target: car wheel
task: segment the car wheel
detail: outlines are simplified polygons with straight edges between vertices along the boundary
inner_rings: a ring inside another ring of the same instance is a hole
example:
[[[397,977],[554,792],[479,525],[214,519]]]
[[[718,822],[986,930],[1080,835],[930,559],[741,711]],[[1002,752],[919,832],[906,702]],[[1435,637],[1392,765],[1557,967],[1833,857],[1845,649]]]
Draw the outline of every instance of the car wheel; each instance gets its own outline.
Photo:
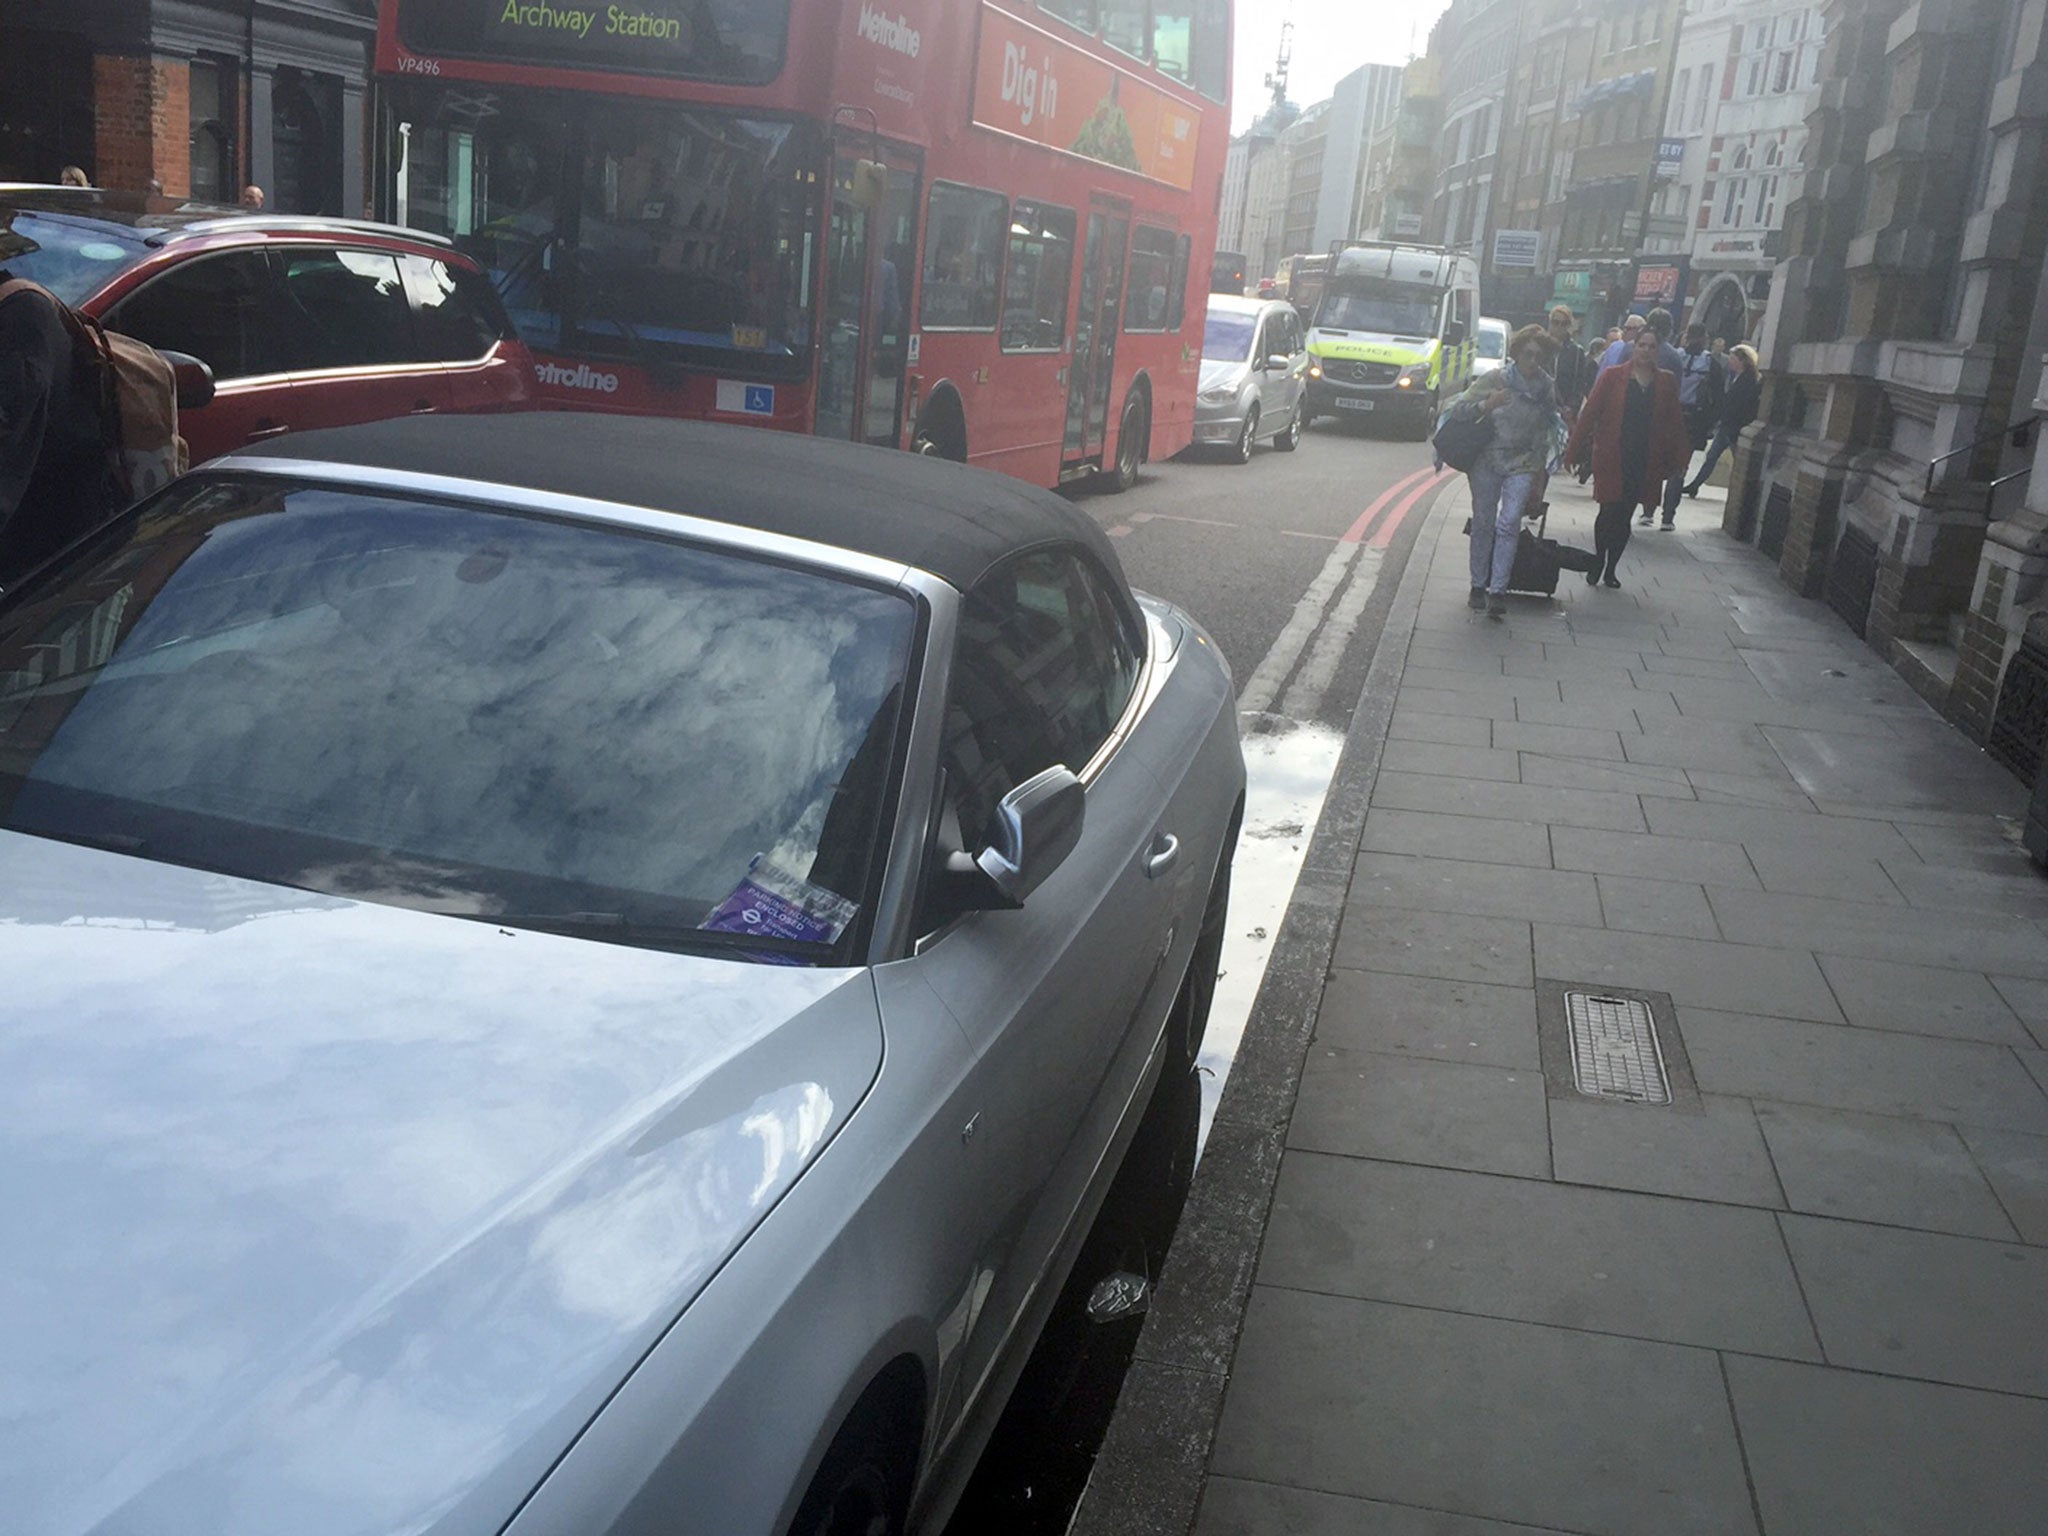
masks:
[[[1298,406],[1287,426],[1274,440],[1274,445],[1279,451],[1292,452],[1297,448],[1301,440],[1304,426],[1301,410]]]
[[[1226,846],[1206,902],[1194,949],[1174,1007],[1177,1057],[1182,1065],[1192,1070],[1203,1042],[1218,977],[1228,914],[1235,827]]]
[[[790,1536],[901,1536],[906,1527],[911,1479],[903,1468],[897,1442],[882,1425],[854,1421],[835,1440],[810,1485],[790,1529]]]
[[[1414,440],[1427,441],[1432,438],[1438,414],[1438,398],[1433,394],[1428,399],[1420,414],[1413,433]]]
[[[1121,493],[1133,488],[1137,484],[1145,424],[1145,415],[1143,401],[1134,394],[1126,405],[1119,426],[1117,454],[1106,488],[1113,493]]]
[[[1249,407],[1241,431],[1233,449],[1233,461],[1241,465],[1249,463],[1252,457],[1258,419],[1258,408],[1255,404]]]

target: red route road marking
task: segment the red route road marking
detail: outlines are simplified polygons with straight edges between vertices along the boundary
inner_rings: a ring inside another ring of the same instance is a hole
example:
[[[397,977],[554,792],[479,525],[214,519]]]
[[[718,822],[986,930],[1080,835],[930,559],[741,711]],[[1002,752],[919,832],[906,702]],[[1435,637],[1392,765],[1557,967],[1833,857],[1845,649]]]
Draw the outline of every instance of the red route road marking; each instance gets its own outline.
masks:
[[[1343,543],[1356,543],[1362,540],[1373,521],[1405,491],[1419,482],[1430,478],[1437,472],[1429,467],[1415,472],[1387,489],[1370,504],[1338,542]]]
[[[1398,531],[1405,518],[1423,498],[1457,473],[1447,468],[1440,473],[1433,473],[1430,479],[1414,489],[1389,513],[1381,526],[1371,538],[1369,548],[1385,549]]]

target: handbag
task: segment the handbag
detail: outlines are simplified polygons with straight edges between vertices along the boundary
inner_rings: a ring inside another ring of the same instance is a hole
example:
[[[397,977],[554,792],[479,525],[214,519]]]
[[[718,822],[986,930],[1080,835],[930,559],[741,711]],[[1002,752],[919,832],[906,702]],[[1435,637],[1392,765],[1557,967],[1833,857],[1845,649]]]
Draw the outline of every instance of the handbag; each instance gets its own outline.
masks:
[[[1433,444],[1437,456],[1452,469],[1469,473],[1494,438],[1494,425],[1488,417],[1462,418],[1452,415],[1445,418],[1434,433]]]

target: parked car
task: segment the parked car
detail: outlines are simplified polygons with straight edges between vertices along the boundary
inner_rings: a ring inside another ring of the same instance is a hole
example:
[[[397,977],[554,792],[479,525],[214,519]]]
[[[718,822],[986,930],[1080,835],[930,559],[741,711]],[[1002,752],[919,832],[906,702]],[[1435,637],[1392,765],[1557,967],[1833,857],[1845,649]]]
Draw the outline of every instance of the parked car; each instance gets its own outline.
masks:
[[[1505,365],[1507,344],[1512,330],[1506,320],[1481,316],[1477,322],[1472,372],[1476,375],[1497,370]]]
[[[45,286],[82,312],[162,350],[187,354],[210,366],[216,388],[209,404],[179,413],[194,462],[291,431],[353,424],[412,414],[491,412],[520,408],[535,394],[534,364],[480,267],[438,237],[378,224],[263,214],[97,190],[0,184],[0,267]]]
[[[1194,444],[1228,446],[1235,463],[1249,463],[1255,442],[1268,439],[1283,452],[1297,448],[1302,435],[1307,356],[1301,324],[1292,306],[1284,301],[1239,298],[1214,293],[1209,297],[1195,419]]]
[[[292,437],[191,472],[0,598],[0,1231],[0,1353],[12,1402],[0,1446],[9,1528],[51,1536],[143,1529],[227,1536],[937,1530],[972,1467],[1161,1074],[1192,1070],[1217,966],[1244,778],[1229,671],[1191,617],[1128,589],[1112,546],[1081,510],[1017,481],[871,448],[668,420],[544,413],[399,421]]]

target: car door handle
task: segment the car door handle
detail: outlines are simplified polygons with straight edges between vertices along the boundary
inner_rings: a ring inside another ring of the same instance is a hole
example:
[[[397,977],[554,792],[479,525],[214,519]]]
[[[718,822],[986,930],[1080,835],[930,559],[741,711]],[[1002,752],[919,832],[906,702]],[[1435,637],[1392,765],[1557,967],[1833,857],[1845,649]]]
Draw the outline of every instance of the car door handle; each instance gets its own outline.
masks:
[[[426,414],[435,412],[437,407],[430,399],[420,399],[415,401],[410,410],[409,414]]]
[[[1179,859],[1180,845],[1176,836],[1162,833],[1157,836],[1148,850],[1144,862],[1144,871],[1147,879],[1158,879],[1173,869]]]
[[[279,423],[264,417],[248,434],[249,440],[269,438],[285,434],[290,430],[289,424]]]

